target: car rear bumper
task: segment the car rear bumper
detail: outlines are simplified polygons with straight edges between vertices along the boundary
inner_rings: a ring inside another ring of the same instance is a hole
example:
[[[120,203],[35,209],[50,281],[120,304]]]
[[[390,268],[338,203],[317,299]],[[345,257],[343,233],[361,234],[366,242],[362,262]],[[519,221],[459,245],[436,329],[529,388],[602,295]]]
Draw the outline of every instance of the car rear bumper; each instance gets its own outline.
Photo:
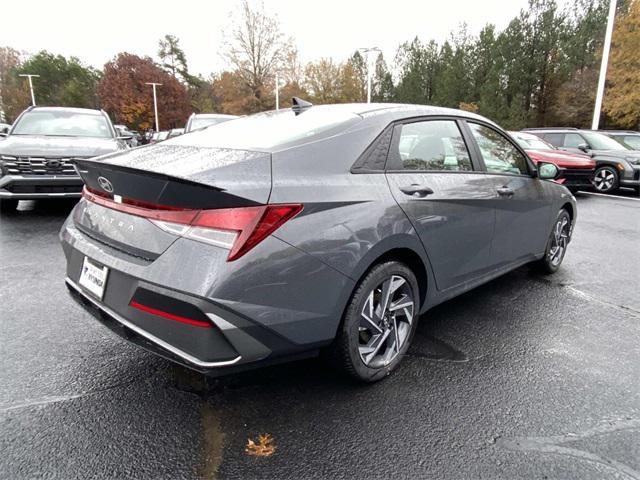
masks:
[[[80,177],[76,175],[7,175],[0,177],[0,198],[8,198],[22,200],[48,198],[79,198],[81,194],[83,183]]]
[[[266,239],[253,250],[261,253],[252,259],[250,255],[233,262],[226,262],[227,250],[180,238],[152,260],[136,257],[103,243],[77,228],[72,215],[61,229],[61,241],[67,261],[67,286],[72,297],[95,318],[122,337],[166,358],[192,369],[214,375],[230,373],[252,367],[316,354],[319,348],[331,342],[340,320],[346,299],[342,295],[353,288],[353,281],[309,255],[273,237]],[[79,281],[85,256],[94,264],[109,268],[103,297],[100,299],[81,286]],[[136,307],[134,301],[155,309],[210,323],[205,328],[175,321]],[[298,272],[295,282],[290,281],[290,272]],[[147,295],[148,303],[139,299],[141,294]],[[255,261],[268,257],[270,261]]]

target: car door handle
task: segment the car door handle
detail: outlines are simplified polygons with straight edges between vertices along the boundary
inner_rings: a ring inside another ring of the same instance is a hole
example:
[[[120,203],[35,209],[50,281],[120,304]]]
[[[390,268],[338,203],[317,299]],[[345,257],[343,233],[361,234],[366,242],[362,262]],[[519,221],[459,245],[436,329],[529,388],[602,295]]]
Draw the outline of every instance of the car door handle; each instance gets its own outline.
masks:
[[[400,191],[407,195],[415,197],[421,198],[434,193],[434,192],[430,187],[423,185],[416,184],[412,184],[412,185],[400,187]]]
[[[510,197],[514,195],[514,190],[508,187],[504,186],[497,189],[497,191],[498,195],[508,197]]]

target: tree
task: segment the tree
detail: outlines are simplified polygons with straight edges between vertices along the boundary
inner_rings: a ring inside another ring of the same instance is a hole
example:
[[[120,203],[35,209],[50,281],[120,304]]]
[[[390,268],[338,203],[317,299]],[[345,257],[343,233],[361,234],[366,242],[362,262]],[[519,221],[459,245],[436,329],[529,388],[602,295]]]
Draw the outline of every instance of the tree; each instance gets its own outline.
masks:
[[[607,114],[618,126],[623,128],[638,129],[640,124],[640,1],[636,0],[629,4],[627,12],[620,18],[613,34],[607,78],[607,86],[604,101],[604,110]]]
[[[129,53],[120,53],[111,61],[105,64],[102,78],[98,86],[98,93],[102,106],[116,121],[138,130],[146,130],[154,127],[154,119],[152,89],[146,82],[157,82],[162,84],[158,89],[158,110],[161,129],[182,127],[191,111],[186,89],[179,81],[159,67],[148,57],[143,58]]]
[[[91,67],[86,66],[78,59],[72,56],[68,59],[61,55],[55,55],[43,50],[34,55],[24,62],[20,69],[20,73],[26,73],[40,75],[40,78],[34,79],[35,84],[36,102],[40,105],[47,105],[68,107],[97,108],[98,104],[96,92],[96,87],[100,77],[100,73]]]
[[[376,59],[374,76],[372,82],[372,101],[377,102],[391,102],[394,98],[394,84],[392,75],[387,66],[382,53],[380,53]]]
[[[179,45],[179,39],[172,35],[166,34],[164,38],[159,40],[159,46],[158,55],[161,61],[161,66],[176,79],[186,82],[190,79],[189,77],[187,65],[186,55]]]
[[[340,66],[329,58],[323,58],[316,62],[308,64],[305,69],[305,84],[311,96],[312,101],[319,104],[336,103],[340,101]]]
[[[243,0],[240,17],[235,19],[230,35],[225,42],[224,56],[242,81],[249,89],[254,99],[248,103],[254,111],[263,110],[274,104],[270,93],[273,90],[267,87],[273,84],[273,80],[276,70],[283,69],[287,59],[291,53],[292,49],[291,41],[286,39],[281,31],[277,18],[267,15],[262,6],[254,11],[250,6],[248,0]]]
[[[21,66],[21,56],[19,52],[10,47],[0,47],[0,121],[12,123],[21,112],[30,105],[30,97],[28,87],[24,79],[17,76]]]

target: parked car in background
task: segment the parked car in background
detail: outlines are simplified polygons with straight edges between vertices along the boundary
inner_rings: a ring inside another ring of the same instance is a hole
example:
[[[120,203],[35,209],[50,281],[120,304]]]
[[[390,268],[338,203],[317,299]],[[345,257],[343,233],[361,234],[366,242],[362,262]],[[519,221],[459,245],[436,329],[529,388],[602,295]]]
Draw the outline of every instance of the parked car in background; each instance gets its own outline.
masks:
[[[3,211],[15,210],[19,200],[30,199],[77,197],[81,195],[83,183],[72,163],[72,159],[86,159],[127,148],[124,140],[119,138],[108,116],[104,111],[76,108],[48,107],[30,107],[17,118],[4,141],[0,142],[0,206]]]
[[[640,132],[632,131],[602,131],[602,133],[612,138],[620,143],[624,146],[628,148],[636,151],[640,151]]]
[[[199,114],[193,113],[187,121],[185,129],[185,133],[200,129],[237,118],[237,116],[233,115],[220,114],[204,113]]]
[[[378,381],[396,368],[409,348],[421,312],[531,261],[547,274],[557,271],[566,253],[577,214],[576,201],[566,188],[551,181],[559,174],[556,165],[539,161],[537,168],[509,135],[489,120],[468,112],[434,107],[385,104],[352,104],[315,106],[295,100],[296,108],[251,115],[151,146],[113,155],[104,161],[76,160],[86,185],[84,195],[59,232],[67,262],[66,283],[73,298],[100,321],[129,340],[190,368],[215,374],[317,354],[323,348],[334,363],[359,380]]]
[[[570,189],[572,191],[576,191],[582,188],[592,188],[595,171],[596,163],[592,158],[587,155],[562,151],[533,134],[524,132],[510,132],[510,134],[536,164],[541,161],[555,164],[561,171],[561,176],[555,181]]]
[[[153,133],[149,142],[150,144],[157,143],[163,141],[167,139],[169,134],[169,131],[161,131],[157,132],[153,132]]]
[[[114,125],[115,128],[119,136],[125,139],[127,143],[130,147],[134,147],[138,146],[141,142],[141,138],[138,132],[134,132],[124,125]]]
[[[632,150],[599,131],[583,130],[572,128],[538,128],[534,129],[525,129],[526,132],[534,134],[562,150],[578,153],[584,153],[592,157],[596,163],[596,170],[594,176],[594,186],[597,191],[603,193],[615,192],[620,186],[635,189],[636,193],[640,194],[640,153]]]
[[[173,138],[184,134],[185,133],[184,128],[175,128],[170,130],[169,130],[167,138]]]

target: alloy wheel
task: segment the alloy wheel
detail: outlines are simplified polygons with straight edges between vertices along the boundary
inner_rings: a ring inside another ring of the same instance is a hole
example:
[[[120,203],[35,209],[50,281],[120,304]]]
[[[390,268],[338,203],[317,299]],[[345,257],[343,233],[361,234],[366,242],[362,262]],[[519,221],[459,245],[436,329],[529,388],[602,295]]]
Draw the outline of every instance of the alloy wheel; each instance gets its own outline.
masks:
[[[359,327],[359,342],[358,346],[360,358],[365,365],[374,368],[385,366],[392,362],[402,350],[409,338],[414,315],[415,303],[411,286],[406,279],[398,275],[391,275],[370,292],[361,311]]]
[[[607,169],[601,169],[596,172],[594,178],[594,182],[595,188],[599,191],[606,191],[610,190],[613,186],[615,182],[615,174]]]
[[[559,265],[562,260],[568,244],[570,223],[566,215],[562,215],[557,221],[552,234],[551,245],[548,254],[549,263],[555,267]]]

